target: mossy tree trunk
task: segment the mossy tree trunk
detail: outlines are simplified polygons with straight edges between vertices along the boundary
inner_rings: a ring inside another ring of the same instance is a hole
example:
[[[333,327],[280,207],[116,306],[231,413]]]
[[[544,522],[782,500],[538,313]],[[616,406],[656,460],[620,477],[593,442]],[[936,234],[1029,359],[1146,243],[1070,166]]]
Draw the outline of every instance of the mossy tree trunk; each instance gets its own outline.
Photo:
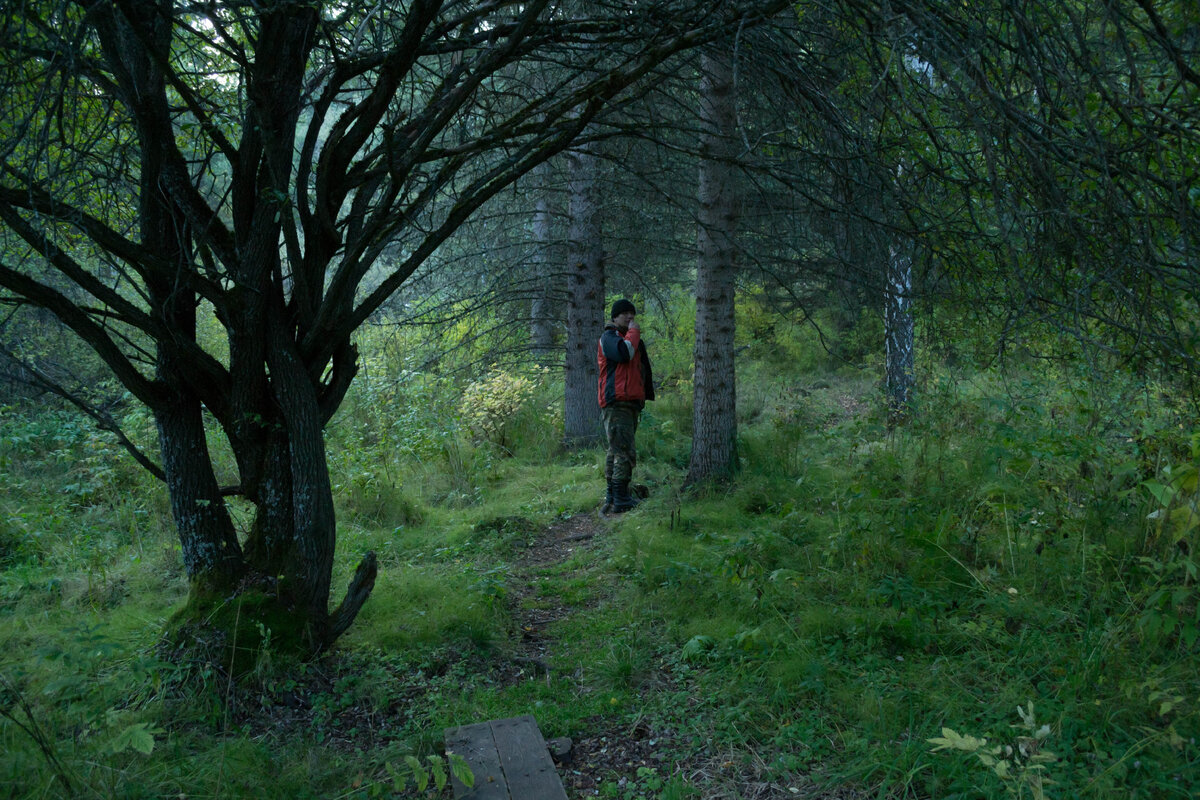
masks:
[[[189,174],[180,153],[170,146],[173,128],[165,88],[167,77],[153,55],[170,51],[173,29],[160,4],[132,3],[123,14],[109,8],[99,17],[105,56],[123,78],[126,97],[136,98],[141,159],[138,219],[144,245],[177,264],[173,274],[150,273],[146,287],[152,313],[166,321],[172,334],[158,343],[156,389],[149,404],[156,418],[167,489],[194,597],[187,607],[209,618],[212,610],[200,598],[233,597],[250,585],[261,595],[254,608],[262,613],[265,598],[288,612],[301,637],[286,637],[276,642],[316,652],[325,648],[348,626],[373,585],[376,559],[369,553],[345,604],[331,615],[328,608],[337,526],[322,431],[354,374],[354,352],[347,339],[334,349],[332,377],[325,381],[323,361],[300,355],[283,292],[285,271],[280,254],[281,214],[278,198],[287,197],[304,65],[318,18],[313,7],[285,3],[263,16],[261,36],[273,45],[259,55],[248,76],[251,125],[241,143],[243,154],[257,157],[233,162],[234,202],[232,240],[215,244],[232,248],[233,298],[223,309],[230,346],[229,374],[222,376],[210,359],[200,363],[180,352],[181,344],[197,350],[197,295],[178,282],[204,255],[191,231],[187,192],[163,191]],[[211,463],[203,415],[206,406],[224,427],[239,466],[241,485],[227,489],[245,496],[256,505],[255,521],[242,548]]]

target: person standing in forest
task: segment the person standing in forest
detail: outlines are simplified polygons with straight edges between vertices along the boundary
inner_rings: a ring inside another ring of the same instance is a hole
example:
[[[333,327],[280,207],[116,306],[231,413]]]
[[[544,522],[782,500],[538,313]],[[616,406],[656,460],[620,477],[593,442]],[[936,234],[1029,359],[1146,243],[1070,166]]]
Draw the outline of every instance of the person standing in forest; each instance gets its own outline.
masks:
[[[623,298],[613,304],[610,316],[598,343],[598,360],[599,374],[598,399],[608,447],[605,468],[607,487],[605,504],[602,513],[623,513],[635,507],[639,501],[630,493],[630,483],[636,460],[635,436],[640,414],[647,400],[654,400],[652,373],[646,346],[642,340],[636,320],[636,308],[630,300]]]

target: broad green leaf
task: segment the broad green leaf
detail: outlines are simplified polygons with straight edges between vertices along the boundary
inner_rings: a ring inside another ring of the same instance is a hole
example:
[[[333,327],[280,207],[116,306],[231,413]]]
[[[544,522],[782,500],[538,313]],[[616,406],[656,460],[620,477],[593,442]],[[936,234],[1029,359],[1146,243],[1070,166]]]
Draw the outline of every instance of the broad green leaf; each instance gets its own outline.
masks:
[[[453,753],[448,753],[448,759],[451,772],[462,784],[468,788],[473,788],[475,781],[475,777],[470,767],[465,759],[460,755]]]
[[[1180,632],[1180,637],[1183,645],[1189,649],[1193,647],[1198,638],[1200,638],[1200,629],[1193,625],[1183,626]]]
[[[411,769],[419,792],[424,792],[429,784],[429,775],[420,760],[410,755],[405,757],[405,761]]]
[[[441,758],[430,754],[427,758],[433,778],[435,787],[439,792],[445,788],[448,778]]]
[[[1175,494],[1175,490],[1168,486],[1153,480],[1148,480],[1142,484],[1151,494],[1160,505],[1165,506],[1169,505]]]
[[[781,582],[789,584],[793,586],[798,586],[802,579],[802,575],[798,572],[794,570],[784,568],[773,571],[769,576],[768,580],[771,582]]]
[[[715,647],[716,643],[712,637],[704,635],[695,635],[681,649],[681,656],[684,661],[690,661],[697,660],[703,657]]]
[[[110,748],[113,753],[121,753],[127,750],[133,750],[144,755],[151,755],[155,745],[154,734],[162,731],[150,728],[148,723],[140,722],[129,725],[111,742]]]
[[[935,745],[934,750],[952,749],[967,752],[975,752],[987,746],[987,740],[967,735],[961,735],[947,727],[942,727],[942,737],[927,738],[927,742]]]
[[[403,771],[398,769],[389,762],[384,765],[391,779],[394,791],[398,794],[403,793],[407,782],[407,778]]]

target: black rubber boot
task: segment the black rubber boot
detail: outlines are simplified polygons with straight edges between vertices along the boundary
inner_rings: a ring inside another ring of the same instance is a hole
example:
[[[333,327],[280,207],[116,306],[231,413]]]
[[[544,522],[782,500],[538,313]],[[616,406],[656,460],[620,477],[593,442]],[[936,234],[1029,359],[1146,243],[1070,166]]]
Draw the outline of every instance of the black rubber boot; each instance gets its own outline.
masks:
[[[614,513],[623,513],[633,509],[640,503],[641,500],[631,495],[629,489],[629,481],[614,484],[614,498],[612,509]]]
[[[605,499],[601,509],[601,514],[607,514],[613,512],[614,500],[614,483],[610,480],[608,480]]]

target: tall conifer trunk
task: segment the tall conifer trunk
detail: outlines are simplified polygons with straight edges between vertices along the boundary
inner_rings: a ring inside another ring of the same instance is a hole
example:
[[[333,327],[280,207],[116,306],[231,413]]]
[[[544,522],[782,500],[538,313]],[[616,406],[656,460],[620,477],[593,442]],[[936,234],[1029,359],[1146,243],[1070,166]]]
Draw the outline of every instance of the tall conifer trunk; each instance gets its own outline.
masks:
[[[715,47],[701,55],[701,156],[698,191],[699,211],[696,299],[693,446],[686,483],[690,484],[730,475],[736,468],[736,387],[734,357],[734,299],[736,280],[734,241],[737,209],[732,162],[736,154],[736,100],[732,74],[732,58],[728,50]]]
[[[604,316],[605,277],[600,222],[595,193],[597,157],[589,144],[568,152],[569,177],[568,292],[565,376],[564,441],[569,446],[587,446],[600,440],[599,410],[597,397],[598,367],[596,353]]]
[[[532,173],[532,184],[536,199],[532,223],[533,255],[531,262],[533,278],[536,284],[531,305],[531,337],[535,358],[542,362],[547,362],[554,358],[555,327],[559,321],[558,308],[558,285],[552,276],[559,272],[553,266],[551,256],[551,213],[549,195],[551,172],[550,161],[538,165]]]

